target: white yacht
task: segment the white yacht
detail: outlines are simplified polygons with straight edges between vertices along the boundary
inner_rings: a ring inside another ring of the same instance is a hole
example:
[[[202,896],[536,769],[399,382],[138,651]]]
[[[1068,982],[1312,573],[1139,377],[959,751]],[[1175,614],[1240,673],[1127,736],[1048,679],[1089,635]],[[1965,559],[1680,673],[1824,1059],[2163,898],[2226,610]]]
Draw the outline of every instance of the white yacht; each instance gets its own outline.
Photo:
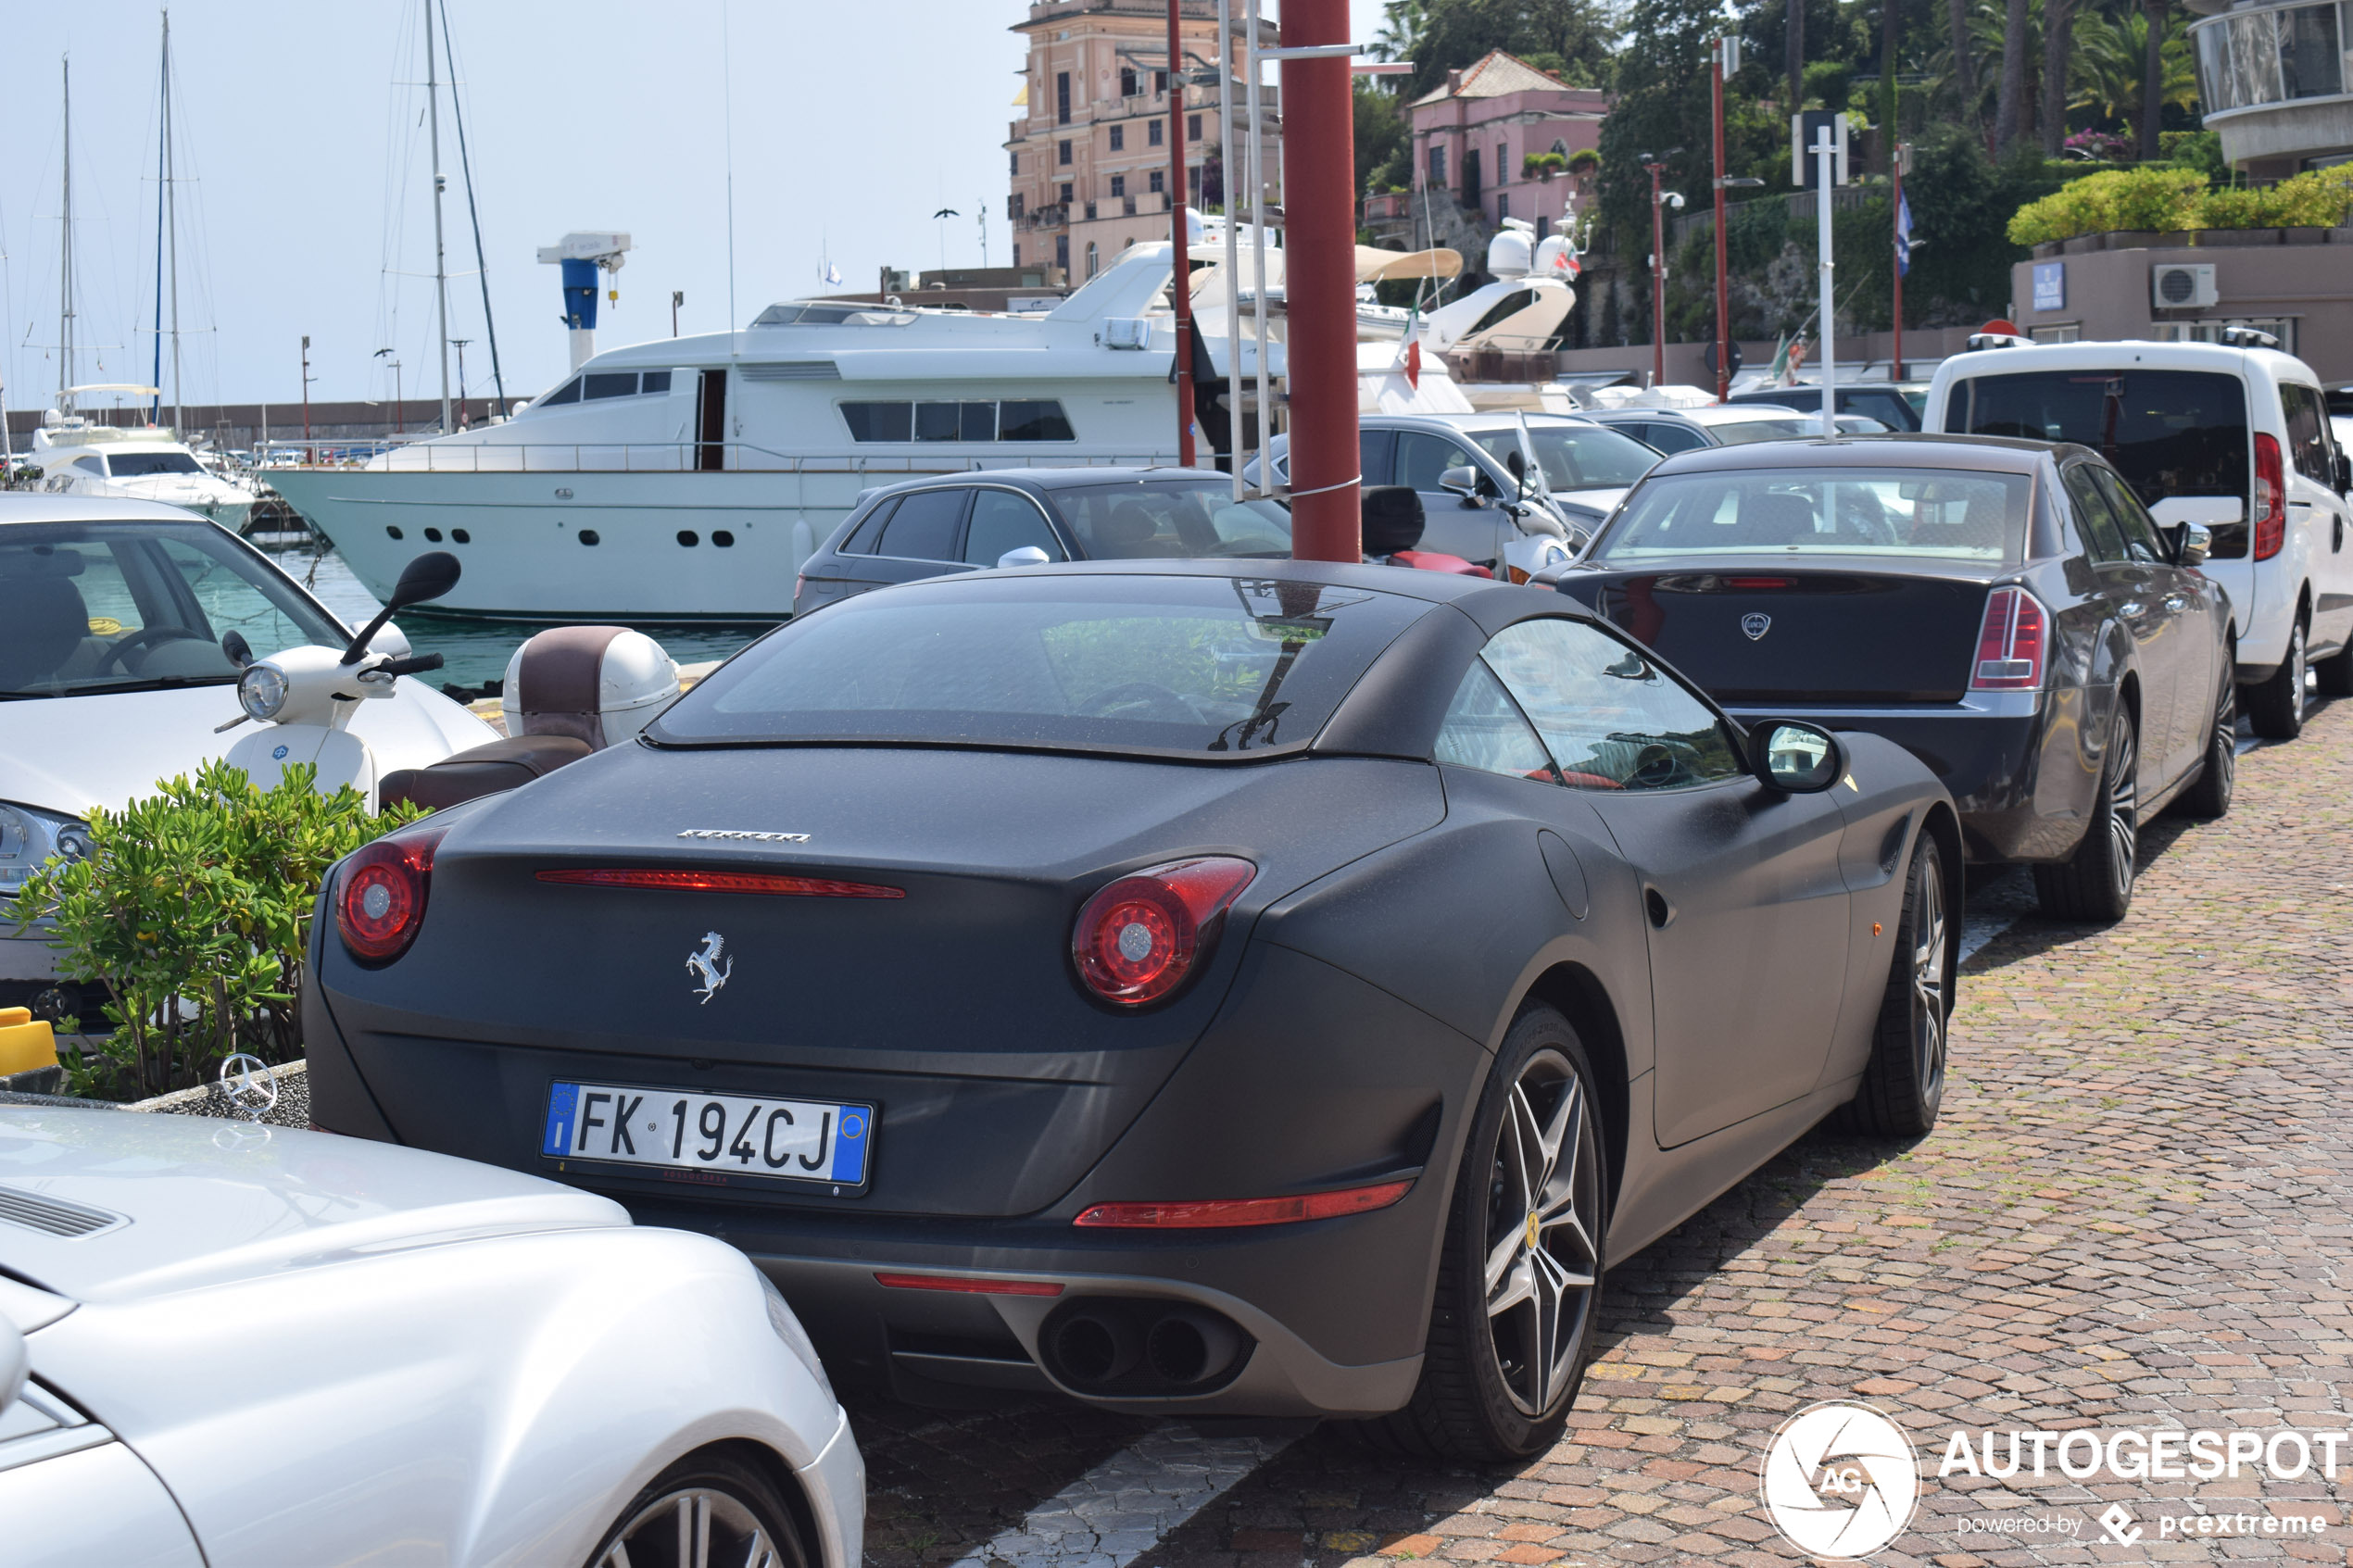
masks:
[[[1176,458],[1173,317],[1165,303],[1173,247],[1140,244],[1049,313],[1013,315],[812,299],[772,305],[742,331],[637,344],[596,354],[560,385],[502,422],[396,447],[359,467],[272,470],[271,485],[333,543],[368,589],[381,596],[418,549],[442,545],[465,563],[460,586],[435,608],[484,617],[536,620],[769,621],[789,613],[799,566],[866,489],[915,475],[992,467],[1173,463]],[[1221,377],[1228,356],[1221,336],[1207,341]],[[1244,376],[1256,374],[1255,345],[1244,345]]]
[[[172,428],[158,426],[109,426],[73,412],[69,395],[59,408],[47,410],[34,434],[29,461],[42,473],[39,487],[43,492],[163,503],[196,511],[233,533],[241,533],[257,497],[253,489],[207,470]],[[151,394],[152,388],[70,387],[69,393],[122,390]]]

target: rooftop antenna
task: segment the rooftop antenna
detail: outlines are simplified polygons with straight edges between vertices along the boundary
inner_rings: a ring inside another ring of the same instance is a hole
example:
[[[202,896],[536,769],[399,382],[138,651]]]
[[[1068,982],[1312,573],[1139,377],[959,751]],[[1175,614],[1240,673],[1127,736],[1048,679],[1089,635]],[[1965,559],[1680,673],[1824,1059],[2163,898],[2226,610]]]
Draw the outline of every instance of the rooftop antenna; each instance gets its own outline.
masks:
[[[737,343],[736,325],[740,320],[736,308],[736,270],[735,212],[733,198],[732,132],[732,53],[728,0],[722,0],[723,46],[723,136],[724,154],[729,306],[728,318],[731,358],[736,355]]]
[[[71,174],[70,62],[69,55],[61,57],[63,90],[63,165],[61,207],[61,299],[59,404],[61,411],[70,411],[72,400],[69,389],[76,383],[74,336]]]

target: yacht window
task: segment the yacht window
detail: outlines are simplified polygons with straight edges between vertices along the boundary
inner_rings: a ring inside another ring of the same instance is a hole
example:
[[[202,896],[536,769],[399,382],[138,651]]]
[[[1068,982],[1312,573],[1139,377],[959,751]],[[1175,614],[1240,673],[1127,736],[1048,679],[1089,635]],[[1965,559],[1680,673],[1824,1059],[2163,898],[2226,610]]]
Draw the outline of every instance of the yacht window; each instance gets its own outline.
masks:
[[[820,325],[844,323],[872,308],[867,307],[792,302],[773,305],[760,313],[750,324],[755,328],[799,324]]]
[[[581,399],[581,381],[576,378],[559,390],[541,398],[539,406],[573,403]]]
[[[642,378],[641,392],[646,395],[667,394],[671,389],[672,370],[645,371]]]
[[[119,478],[176,473],[198,473],[204,471],[193,456],[185,452],[115,453],[108,461],[112,476]]]
[[[1051,399],[993,402],[971,400],[952,402],[844,402],[839,406],[853,440],[860,443],[1038,442],[1075,440],[1075,434],[1059,403]]]
[[[855,402],[839,405],[853,440],[862,443],[885,442],[905,442],[912,439],[912,405],[908,403]]]
[[[637,372],[601,372],[590,374],[584,378],[585,385],[584,397],[589,400],[635,395],[637,390]]]
[[[1029,401],[1006,401],[1000,406],[999,440],[1010,442],[1075,441],[1075,433],[1057,400],[1033,400]]]
[[[71,467],[103,478],[106,474],[106,467],[103,459],[94,456],[86,456],[74,459]]]

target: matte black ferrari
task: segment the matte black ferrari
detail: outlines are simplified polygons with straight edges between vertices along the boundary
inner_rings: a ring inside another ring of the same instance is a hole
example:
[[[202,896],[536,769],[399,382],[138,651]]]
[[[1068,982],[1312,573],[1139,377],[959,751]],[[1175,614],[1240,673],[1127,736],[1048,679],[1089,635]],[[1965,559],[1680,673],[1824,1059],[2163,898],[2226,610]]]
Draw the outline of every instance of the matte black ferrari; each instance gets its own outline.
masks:
[[[2062,919],[2113,922],[2130,908],[2140,825],[2171,802],[2209,820],[2227,813],[2233,785],[2236,716],[2228,604],[2221,587],[2198,571],[2211,540],[2203,526],[2158,527],[2113,469],[2088,448],[2032,441],[1931,435],[1779,443],[1680,454],[1652,470],[1557,587],[1669,659],[1740,718],[1789,717],[1895,739],[1932,767],[1956,798],[1971,860],[2031,863],[2045,912]]]
[[[1960,837],[1949,797],[1901,746],[1798,723],[1742,726],[1623,633],[1542,590],[1362,566],[1167,561],[983,571],[863,595],[773,632],[664,712],[641,740],[402,830],[341,863],[326,890],[305,996],[313,1116],[322,1126],[548,1174],[618,1198],[643,1222],[710,1232],[744,1248],[772,1275],[843,1376],[935,1402],[1051,1390],[1135,1411],[1346,1415],[1425,1453],[1526,1455],[1559,1429],[1593,1341],[1595,1289],[1608,1261],[1647,1245],[1831,1112],[1881,1134],[1919,1135],[1938,1114],[1955,972]]]

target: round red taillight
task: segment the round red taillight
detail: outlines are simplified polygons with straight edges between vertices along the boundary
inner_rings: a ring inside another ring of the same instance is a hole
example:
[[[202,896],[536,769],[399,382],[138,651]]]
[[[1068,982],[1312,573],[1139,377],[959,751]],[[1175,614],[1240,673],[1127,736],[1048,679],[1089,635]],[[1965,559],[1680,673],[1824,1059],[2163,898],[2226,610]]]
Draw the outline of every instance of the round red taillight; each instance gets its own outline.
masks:
[[[1256,872],[1252,862],[1231,857],[1206,857],[1150,868],[1118,879],[1096,893],[1080,911],[1073,935],[1073,959],[1084,985],[1100,998],[1136,1007],[1166,997],[1181,985],[1212,945],[1224,912]]]
[[[362,963],[384,964],[400,956],[414,942],[425,910],[434,852],[445,830],[419,828],[387,836],[359,849],[345,864],[334,903],[338,930],[347,951]]]

